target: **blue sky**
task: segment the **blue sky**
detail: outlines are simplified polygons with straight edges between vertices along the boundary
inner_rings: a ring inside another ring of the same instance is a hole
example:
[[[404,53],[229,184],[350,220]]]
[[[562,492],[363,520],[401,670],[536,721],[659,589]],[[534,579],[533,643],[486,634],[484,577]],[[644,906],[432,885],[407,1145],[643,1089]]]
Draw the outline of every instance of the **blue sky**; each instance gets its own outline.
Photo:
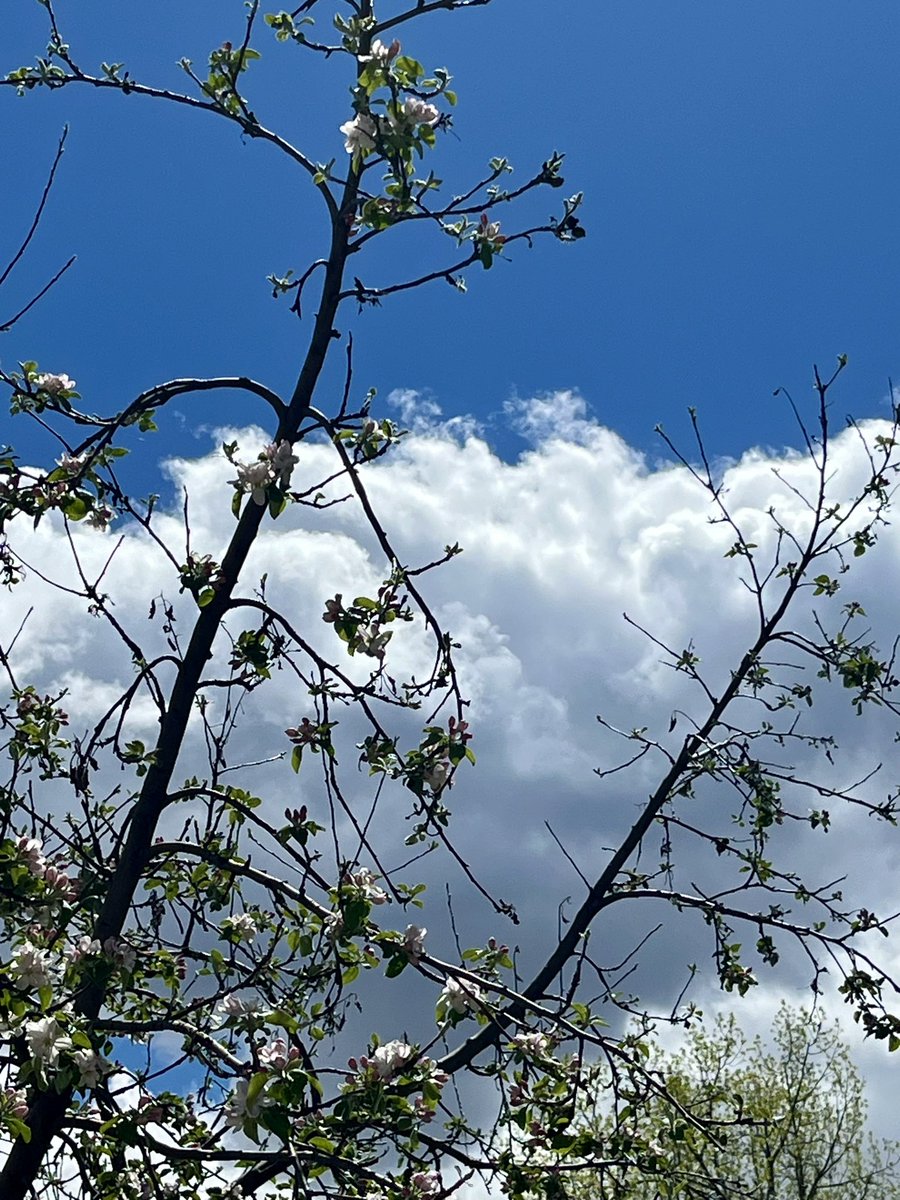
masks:
[[[405,49],[453,72],[461,98],[455,128],[434,157],[435,170],[456,188],[492,154],[507,154],[522,176],[556,146],[567,152],[567,189],[584,191],[588,239],[571,248],[546,243],[489,272],[471,272],[466,298],[439,284],[344,322],[356,330],[358,390],[404,387],[431,392],[447,414],[474,412],[506,458],[522,448],[501,416],[505,400],[560,388],[579,388],[594,414],[638,448],[653,448],[656,421],[677,428],[687,404],[698,405],[712,450],[733,455],[755,442],[795,441],[788,414],[771,392],[783,383],[805,398],[810,366],[848,352],[852,369],[835,403],[862,416],[880,410],[898,363],[900,244],[895,200],[899,125],[894,63],[900,13],[891,2],[854,7],[832,0],[742,6],[699,0],[689,6],[568,0],[550,21],[540,0],[496,0],[492,5],[407,26]],[[96,405],[105,408],[172,374],[247,372],[283,389],[292,382],[305,336],[296,319],[270,300],[264,275],[302,267],[321,250],[323,225],[306,180],[268,146],[243,144],[234,129],[209,117],[140,99],[72,91],[50,95],[0,94],[0,131],[9,173],[3,201],[4,247],[26,221],[63,121],[71,123],[69,147],[44,229],[4,299],[4,312],[73,252],[79,262],[57,292],[0,342],[3,366],[27,356],[74,376]],[[137,78],[182,87],[175,61],[185,54],[201,65],[208,50],[241,29],[239,3],[61,1],[62,29],[85,64],[122,59]],[[344,153],[337,127],[348,115],[346,63],[322,64],[263,35],[248,90],[260,116],[320,159]],[[21,65],[43,46],[43,11],[34,0],[9,0],[4,17],[3,69]],[[215,411],[201,399],[165,432],[165,447],[202,448],[190,430],[238,415],[218,396]],[[425,260],[398,239],[375,253],[365,281],[385,281]],[[547,191],[536,209],[543,216],[556,197]]]

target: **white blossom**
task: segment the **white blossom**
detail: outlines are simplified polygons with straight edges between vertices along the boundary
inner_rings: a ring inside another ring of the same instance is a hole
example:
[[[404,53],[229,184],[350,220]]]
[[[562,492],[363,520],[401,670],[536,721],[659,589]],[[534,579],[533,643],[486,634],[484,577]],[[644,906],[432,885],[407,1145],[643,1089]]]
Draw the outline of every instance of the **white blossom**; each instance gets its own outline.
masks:
[[[276,480],[282,488],[288,488],[294,466],[299,462],[299,458],[293,454],[293,448],[290,442],[283,439],[279,444],[271,443],[264,452],[266,458],[270,464]]]
[[[537,1058],[545,1057],[550,1051],[552,1044],[551,1038],[546,1034],[539,1032],[526,1032],[515,1035],[510,1041],[513,1046],[524,1054]]]
[[[369,55],[360,55],[358,60],[362,63],[374,62],[379,66],[387,66],[400,51],[401,47],[400,42],[396,39],[389,45],[385,45],[380,39],[376,39],[372,42]]]
[[[375,142],[376,124],[372,117],[364,113],[358,113],[354,118],[340,126],[340,131],[345,137],[345,148],[347,153],[357,156],[362,156],[375,149]]]
[[[258,460],[249,464],[236,463],[238,479],[232,482],[237,484],[243,492],[250,493],[253,502],[261,506],[266,503],[266,489],[271,481],[270,464],[266,461]]]
[[[110,1062],[96,1051],[87,1049],[78,1049],[73,1053],[72,1058],[79,1072],[78,1087],[95,1088],[105,1075],[109,1073],[113,1068]]]
[[[247,912],[229,917],[222,921],[221,926],[222,930],[230,930],[239,941],[253,942],[258,931],[255,917]]]
[[[484,1001],[484,992],[474,984],[452,976],[447,978],[438,1002],[444,1004],[455,1012],[461,1014],[478,1009]]]
[[[19,854],[26,864],[31,873],[42,878],[46,865],[46,861],[42,852],[43,845],[41,840],[22,835],[17,842],[17,847]]]
[[[54,1017],[46,1017],[35,1021],[26,1022],[24,1030],[31,1057],[44,1065],[51,1067],[57,1066],[60,1055],[73,1049],[72,1039],[66,1036],[60,1023]]]
[[[256,1011],[260,1007],[256,998],[244,999],[230,993],[220,1001],[218,1008],[220,1012],[228,1016],[242,1016]]]
[[[424,952],[424,945],[427,932],[427,928],[411,924],[406,927],[403,943],[404,948],[412,961],[416,961],[421,957]]]
[[[331,912],[324,917],[323,924],[323,930],[328,937],[334,941],[338,940],[343,932],[344,926],[344,920],[343,915],[339,912]]]
[[[278,1036],[267,1045],[259,1048],[258,1055],[260,1063],[269,1070],[284,1070],[290,1062],[294,1061],[300,1056],[297,1047],[289,1047],[285,1037]]]
[[[225,1107],[225,1115],[226,1123],[229,1127],[238,1128],[242,1126],[245,1120],[257,1118],[263,1108],[270,1106],[274,1102],[265,1093],[265,1089],[261,1090],[252,1102],[248,1102],[248,1092],[250,1081],[242,1078],[238,1082]]]
[[[75,963],[86,957],[96,956],[101,954],[102,948],[98,939],[91,939],[88,935],[84,935],[75,943],[69,948],[68,955],[71,962]]]
[[[0,1096],[0,1111],[4,1111],[21,1120],[27,1117],[29,1107],[27,1093],[24,1089],[17,1089],[9,1086]]]
[[[86,518],[86,524],[101,531],[106,531],[110,523],[116,515],[113,509],[106,505],[98,504],[91,511]]]
[[[39,389],[55,397],[64,391],[74,391],[76,387],[76,382],[65,374],[55,374],[45,373],[37,376],[34,381]]]
[[[447,783],[450,771],[450,763],[446,760],[437,760],[423,775],[423,781],[433,792],[439,793]]]
[[[441,1177],[436,1173],[428,1173],[420,1171],[413,1174],[409,1182],[409,1190],[411,1194],[427,1197],[439,1193],[442,1189]]]
[[[66,452],[56,460],[59,467],[70,474],[77,474],[83,469],[89,460],[89,455],[85,452],[78,455],[72,455]]]
[[[119,965],[127,972],[133,971],[137,957],[137,951],[122,940],[114,937],[108,937],[103,944],[103,951],[108,957]]]
[[[415,1048],[404,1042],[397,1040],[392,1040],[379,1047],[365,1060],[368,1066],[373,1068],[378,1079],[387,1081],[400,1072],[415,1055]]]
[[[367,868],[361,868],[349,876],[349,882],[363,893],[365,897],[371,904],[378,905],[388,902],[388,894],[376,885],[377,876]]]
[[[14,955],[10,965],[10,971],[17,979],[20,986],[26,988],[38,989],[48,985],[51,980],[49,967],[50,963],[50,958],[46,950],[41,949],[30,942],[25,942],[19,947]]]
[[[439,120],[440,114],[437,108],[433,105],[416,97],[409,97],[404,102],[401,109],[402,115],[406,122],[413,126],[428,125],[433,125]]]

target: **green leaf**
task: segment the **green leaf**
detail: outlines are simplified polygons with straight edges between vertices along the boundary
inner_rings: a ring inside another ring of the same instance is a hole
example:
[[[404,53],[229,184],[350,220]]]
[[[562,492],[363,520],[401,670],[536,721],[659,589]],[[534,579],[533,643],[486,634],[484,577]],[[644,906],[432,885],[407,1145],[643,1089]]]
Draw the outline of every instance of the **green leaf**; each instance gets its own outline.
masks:
[[[302,760],[303,747],[299,744],[294,746],[291,757],[291,766],[295,774],[299,772]]]
[[[287,1114],[279,1108],[271,1108],[263,1111],[259,1121],[262,1125],[282,1140],[286,1144],[290,1144],[292,1124]]]
[[[90,511],[89,506],[81,496],[73,496],[63,507],[63,512],[68,519],[74,521],[81,521]]]
[[[401,974],[408,964],[408,957],[404,954],[393,956],[387,966],[385,974],[387,978],[394,978]]]
[[[246,1108],[249,1110],[260,1096],[269,1078],[268,1072],[264,1071],[259,1071],[253,1075],[248,1086],[246,1100]]]

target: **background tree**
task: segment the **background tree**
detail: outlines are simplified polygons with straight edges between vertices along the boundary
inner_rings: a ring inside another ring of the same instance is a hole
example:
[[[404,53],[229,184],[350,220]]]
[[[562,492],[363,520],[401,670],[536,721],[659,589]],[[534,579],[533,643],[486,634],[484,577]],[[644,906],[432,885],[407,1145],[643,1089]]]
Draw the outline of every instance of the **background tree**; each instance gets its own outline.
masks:
[[[815,986],[828,964],[868,1032],[897,1046],[900,1024],[887,1006],[897,986],[869,943],[888,929],[876,913],[845,902],[840,888],[794,869],[784,827],[822,837],[835,805],[894,824],[897,795],[874,795],[868,780],[835,782],[833,735],[810,708],[834,686],[858,711],[895,716],[893,662],[866,633],[861,605],[835,598],[851,562],[871,549],[884,522],[897,468],[894,424],[861,431],[855,462],[836,485],[828,408],[834,377],[817,377],[811,428],[801,419],[807,454],[786,461],[779,486],[804,507],[789,525],[773,505],[767,525],[749,535],[701,444],[684,464],[711,505],[727,563],[739,569],[752,602],[744,649],[724,678],[707,676],[693,648],[657,646],[690,690],[665,731],[625,730],[627,764],[658,762],[661,771],[617,845],[584,875],[582,903],[554,943],[521,960],[494,934],[436,954],[413,917],[423,902],[424,855],[452,865],[497,919],[518,916],[466,863],[451,839],[449,795],[457,770],[475,757],[453,638],[429,605],[426,576],[459,551],[449,543],[426,562],[406,562],[370,501],[366,483],[402,432],[356,393],[351,342],[337,316],[435,281],[455,286],[543,234],[567,243],[581,238],[577,193],[553,216],[512,224],[513,202],[562,185],[560,156],[554,153],[519,187],[506,187],[509,164],[501,158],[448,199],[426,163],[455,101],[446,69],[427,70],[398,42],[434,11],[480,7],[487,0],[317,3],[265,16],[252,0],[233,39],[213,48],[204,73],[186,59],[187,94],[139,81],[120,63],[84,67],[51,0],[45,0],[50,48],[3,82],[18,93],[91,87],[213,114],[287,157],[324,206],[328,233],[319,258],[269,281],[310,329],[294,387],[286,396],[244,375],[166,380],[104,416],[76,390],[72,364],[22,362],[2,375],[14,412],[56,440],[45,467],[3,453],[4,578],[11,587],[28,571],[28,532],[53,521],[72,557],[44,582],[102,621],[131,681],[87,727],[19,663],[15,628],[2,648],[11,697],[2,714],[7,762],[0,833],[4,1127],[12,1145],[0,1173],[3,1198],[288,1195],[417,1199],[449,1195],[475,1176],[515,1194],[557,1194],[577,1172],[626,1159],[629,1152],[576,1126],[585,1060],[602,1053],[619,1094],[661,1092],[634,1038],[607,1029],[622,1011],[652,1024],[651,1008],[621,989],[629,968],[604,961],[589,938],[594,927],[638,928],[622,913],[659,905],[700,919],[722,987],[743,994],[789,948],[809,964]],[[236,520],[227,539],[200,538],[189,493],[175,510],[129,494],[125,456],[164,423],[173,398],[229,391],[255,402],[268,432],[223,444],[220,495]],[[258,118],[244,78],[260,56],[261,24],[281,47],[345,67],[351,102],[334,120],[342,158],[319,164]],[[311,527],[343,500],[357,504],[382,572],[319,600],[312,620],[262,567],[268,522],[301,514]],[[446,252],[378,286],[363,278],[369,245],[407,225],[431,235]],[[249,759],[234,753],[236,729],[259,720],[279,675],[292,680],[279,742]],[[318,771],[312,804],[279,808],[265,794],[283,754],[297,771]],[[148,579],[146,624],[119,619],[116,589]],[[342,395],[321,386],[326,359],[342,341],[347,366]],[[3,278],[19,263],[43,214],[43,202]],[[337,33],[322,35],[309,23],[327,9]],[[692,1012],[676,995],[668,1017],[685,1021]],[[750,928],[756,944],[747,955],[734,927]],[[152,737],[140,736],[142,713],[151,712]]]
[[[632,1106],[620,1095],[617,1115],[610,1114],[602,1070],[594,1074],[587,1096],[593,1094],[596,1103],[584,1116],[591,1129],[610,1144],[627,1140],[634,1165],[614,1168],[600,1178],[590,1175],[573,1182],[571,1195],[635,1200],[660,1196],[771,1198],[805,1200],[838,1195],[844,1200],[870,1200],[898,1196],[897,1168],[900,1144],[878,1141],[867,1131],[867,1108],[863,1081],[838,1027],[817,1013],[780,1005],[769,1040],[747,1038],[734,1014],[719,1017],[708,1027],[696,1026],[687,1034],[682,1049],[668,1056],[652,1045],[649,1061],[665,1083],[667,1098],[651,1094]]]

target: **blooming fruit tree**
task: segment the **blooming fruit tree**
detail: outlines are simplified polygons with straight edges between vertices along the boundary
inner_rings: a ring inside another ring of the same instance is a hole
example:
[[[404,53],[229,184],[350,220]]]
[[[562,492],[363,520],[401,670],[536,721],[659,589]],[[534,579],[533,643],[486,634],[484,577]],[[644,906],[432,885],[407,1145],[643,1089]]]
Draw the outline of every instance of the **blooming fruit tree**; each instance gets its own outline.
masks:
[[[330,1196],[408,1200],[451,1195],[474,1178],[514,1195],[563,1195],[568,1174],[624,1160],[664,1174],[665,1151],[574,1124],[585,1061],[606,1055],[623,1105],[666,1090],[645,1066],[640,1036],[613,1032],[598,1009],[644,1013],[635,999],[623,996],[589,946],[592,925],[624,901],[657,900],[702,915],[723,987],[746,992],[754,977],[731,933],[736,923],[756,931],[756,957],[772,965],[785,941],[838,965],[846,995],[871,1033],[897,1043],[900,1032],[884,1001],[892,983],[858,941],[883,923],[773,862],[769,842],[790,814],[786,782],[894,822],[895,802],[829,788],[828,778],[790,779],[785,757],[795,746],[828,754],[828,738],[803,724],[814,695],[801,669],[846,688],[855,706],[893,712],[893,670],[855,628],[859,606],[847,605],[836,628],[790,621],[809,595],[834,595],[843,569],[874,544],[897,470],[891,429],[869,447],[865,487],[843,507],[829,501],[828,380],[817,377],[817,427],[807,446],[816,481],[803,529],[779,529],[772,561],[759,562],[704,458],[692,466],[757,600],[757,624],[726,685],[714,691],[691,650],[662,649],[706,705],[673,747],[642,729],[624,734],[638,757],[661,756],[662,772],[629,832],[585,884],[582,906],[525,979],[497,933],[448,959],[429,945],[416,855],[445,855],[505,922],[517,917],[468,867],[453,844],[449,798],[456,774],[474,763],[473,738],[451,638],[428,603],[428,574],[460,551],[450,544],[429,563],[403,562],[367,494],[366,479],[402,432],[352,397],[352,347],[335,325],[340,312],[438,281],[464,290],[465,276],[541,236],[572,243],[583,236],[575,194],[545,221],[516,225],[517,200],[564,186],[558,153],[515,188],[503,158],[448,200],[428,164],[456,104],[446,69],[426,70],[407,50],[419,23],[439,11],[478,9],[490,0],[307,0],[291,12],[236,5],[237,37],[212,50],[205,75],[184,59],[188,90],[179,93],[134,78],[122,63],[90,68],[67,39],[55,0],[41,0],[50,31],[47,52],[2,80],[11,93],[96,88],[211,113],[279,151],[318,194],[327,218],[328,242],[309,268],[270,279],[307,330],[306,350],[289,395],[244,376],[169,379],[103,416],[78,392],[76,364],[23,361],[0,374],[15,416],[56,432],[63,451],[46,467],[25,466],[10,447],[0,456],[0,568],[10,589],[27,574],[27,533],[41,522],[144,540],[167,574],[143,634],[122,623],[100,572],[87,568],[75,537],[66,592],[100,620],[133,679],[90,729],[18,669],[14,630],[0,648],[9,698],[0,715],[7,764],[0,794],[0,1116],[2,1197]],[[263,446],[225,443],[233,530],[224,546],[193,546],[186,502],[179,550],[164,539],[159,505],[129,495],[120,466],[136,431],[153,434],[178,396],[242,392],[269,425]],[[383,560],[382,582],[367,593],[323,595],[315,631],[272,602],[250,559],[267,526],[291,508],[315,515],[342,497],[358,505]],[[348,104],[334,119],[335,159],[319,164],[254,115],[245,77],[268,41],[270,51],[321,56],[348,77]],[[279,809],[253,789],[253,765],[231,759],[232,734],[277,671],[291,674],[298,703],[283,732],[284,768],[317,772],[319,804]],[[409,225],[435,234],[435,264],[376,288],[357,275],[369,244]],[[678,879],[676,848],[691,838],[741,884],[702,891]],[[704,787],[739,797],[733,829],[699,827],[684,811]],[[423,996],[423,1011],[373,1026],[368,995]],[[323,367],[343,340],[348,355],[345,394],[332,405],[319,402]],[[321,480],[294,477],[303,445],[329,448]],[[157,730],[151,742],[132,735],[138,705],[151,708]],[[664,832],[661,864],[636,865],[649,834]],[[395,833],[379,824],[379,813],[404,801],[407,820]],[[413,848],[406,866],[386,867],[385,845]],[[821,808],[807,822],[819,832],[828,822]],[[370,814],[360,818],[360,779]]]

